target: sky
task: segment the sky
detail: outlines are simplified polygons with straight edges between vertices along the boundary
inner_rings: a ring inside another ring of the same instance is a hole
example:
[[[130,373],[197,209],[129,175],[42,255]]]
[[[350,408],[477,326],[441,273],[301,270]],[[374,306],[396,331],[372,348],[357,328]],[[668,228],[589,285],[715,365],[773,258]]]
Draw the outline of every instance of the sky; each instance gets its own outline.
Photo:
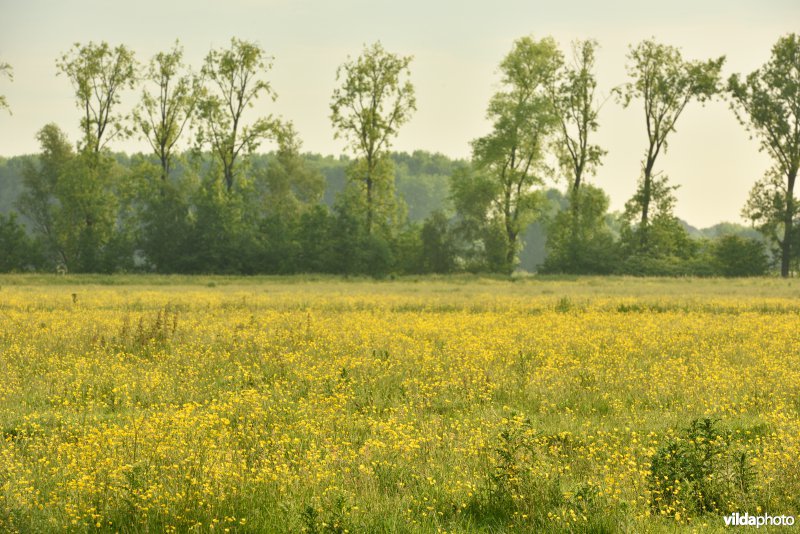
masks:
[[[722,75],[752,72],[768,60],[771,47],[781,35],[800,31],[800,3],[796,0],[674,0],[670,2],[625,1],[419,0],[394,1],[378,0],[140,0],[136,3],[113,0],[0,0],[0,61],[12,64],[15,80],[0,79],[0,94],[5,94],[13,114],[0,113],[0,156],[37,153],[36,131],[54,121],[76,141],[80,116],[69,80],[57,75],[55,61],[76,42],[101,41],[129,46],[142,63],[180,39],[188,63],[198,70],[209,49],[227,46],[233,37],[255,41],[275,59],[267,78],[278,96],[275,102],[264,99],[253,108],[252,114],[273,114],[295,123],[305,151],[337,155],[346,151],[344,141],[334,139],[329,108],[337,67],[350,57],[357,57],[364,45],[380,40],[389,52],[413,56],[411,78],[415,86],[418,110],[397,136],[392,148],[403,152],[421,149],[461,158],[470,156],[470,141],[491,131],[484,114],[490,96],[500,88],[497,66],[519,36],[554,37],[566,53],[573,40],[593,38],[600,42],[597,61],[598,90],[605,99],[617,85],[627,82],[626,57],[630,45],[650,38],[679,48],[688,60],[727,56]],[[722,221],[744,222],[739,214],[752,185],[770,166],[769,159],[738,122],[725,100],[688,105],[656,166],[678,185],[676,215],[696,226],[706,227]],[[643,109],[639,101],[625,109],[610,97],[602,106],[595,141],[608,151],[597,174],[589,180],[609,193],[612,210],[621,210],[634,191],[647,143]],[[111,149],[130,152],[146,151],[145,141],[133,139],[115,143]],[[139,98],[139,90],[123,94],[122,110],[129,110]],[[563,188],[566,182],[555,177],[548,184]]]

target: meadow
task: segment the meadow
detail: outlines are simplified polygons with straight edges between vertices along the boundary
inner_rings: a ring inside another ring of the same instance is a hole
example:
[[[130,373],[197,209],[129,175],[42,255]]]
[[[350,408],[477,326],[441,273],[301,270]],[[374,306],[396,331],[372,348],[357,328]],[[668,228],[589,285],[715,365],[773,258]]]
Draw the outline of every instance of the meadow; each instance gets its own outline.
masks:
[[[326,278],[127,277],[7,275],[0,280],[0,530],[14,532],[701,532],[726,530],[722,516],[733,513],[800,515],[800,281],[775,279],[733,280],[594,278],[561,279],[446,277],[379,281]]]

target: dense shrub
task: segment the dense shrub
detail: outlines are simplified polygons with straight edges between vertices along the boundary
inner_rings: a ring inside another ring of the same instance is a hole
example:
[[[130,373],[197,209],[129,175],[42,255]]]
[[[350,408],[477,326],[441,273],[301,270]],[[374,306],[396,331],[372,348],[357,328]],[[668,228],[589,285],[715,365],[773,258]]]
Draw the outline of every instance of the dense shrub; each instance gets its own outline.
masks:
[[[737,448],[729,432],[721,430],[716,421],[706,418],[693,420],[681,436],[662,445],[651,458],[651,466],[649,476],[650,502],[655,513],[675,516],[679,514],[685,517],[711,512],[716,513],[728,512],[731,507],[744,510],[751,499],[750,494],[754,476],[748,453]]]
[[[740,276],[760,276],[766,274],[769,268],[769,260],[764,243],[755,239],[742,237],[735,235],[725,235],[716,240],[712,248],[714,267],[718,274],[729,277]]]

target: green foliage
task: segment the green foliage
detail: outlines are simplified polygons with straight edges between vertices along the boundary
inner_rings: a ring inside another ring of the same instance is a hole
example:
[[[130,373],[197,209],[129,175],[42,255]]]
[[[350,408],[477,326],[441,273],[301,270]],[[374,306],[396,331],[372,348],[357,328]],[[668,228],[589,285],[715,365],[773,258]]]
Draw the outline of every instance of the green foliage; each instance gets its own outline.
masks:
[[[326,207],[317,204],[301,215],[298,226],[297,237],[299,248],[297,267],[298,272],[310,272],[314,273],[327,272],[334,272],[331,265],[331,257],[333,253],[333,247],[329,237],[332,233],[334,222]]]
[[[130,233],[135,225],[127,216],[126,207],[131,199],[123,178],[127,171],[105,152],[95,153],[85,150],[77,154],[73,153],[65,135],[53,124],[44,127],[37,136],[43,149],[37,165],[30,161],[24,168],[24,182],[26,189],[19,199],[19,209],[32,221],[34,230],[40,239],[49,258],[75,272],[109,272],[130,266],[133,245]]]
[[[194,230],[193,205],[191,195],[196,185],[190,176],[182,176],[175,180],[161,181],[156,178],[161,173],[152,162],[144,161],[133,170],[134,179],[139,179],[142,186],[141,197],[138,202],[140,209],[138,216],[139,236],[139,245],[147,260],[149,267],[159,272],[192,272],[197,270],[194,257],[197,244],[193,234]]]
[[[751,73],[743,81],[738,74],[731,76],[728,82],[728,89],[732,98],[732,108],[740,122],[759,138],[762,150],[769,154],[774,164],[765,177],[754,185],[742,214],[752,221],[781,251],[781,274],[785,277],[789,275],[790,262],[797,253],[793,251],[794,227],[798,214],[798,209],[794,189],[800,163],[800,35],[790,34],[780,38],[773,47],[770,60],[759,69]]]
[[[440,154],[433,154],[418,150],[411,154],[399,153],[392,153],[392,159],[395,165],[396,185],[397,196],[403,199],[408,208],[407,218],[409,222],[421,222],[437,210],[449,209],[449,183],[450,177],[456,169],[463,166],[464,162],[457,160],[452,160]]]
[[[769,262],[764,243],[758,240],[745,238],[734,235],[725,235],[716,240],[713,246],[713,256],[716,269],[719,274],[730,277],[739,276],[763,276],[768,272]]]
[[[378,277],[387,275],[392,267],[394,260],[389,241],[381,235],[368,233],[362,217],[349,206],[346,197],[335,207],[335,215],[331,225],[330,239],[332,252],[330,261],[331,271],[348,275],[365,274]]]
[[[41,256],[36,243],[30,239],[23,227],[17,220],[16,214],[6,215],[0,214],[0,272],[11,272],[28,270],[41,265]]]
[[[141,102],[135,111],[133,117],[135,125],[159,159],[162,168],[161,180],[166,181],[170,174],[176,146],[194,113],[200,88],[198,80],[185,72],[186,68],[183,62],[183,50],[177,41],[171,51],[158,53],[150,61],[143,81],[151,82],[157,89],[155,97],[147,88],[143,89]]]
[[[391,163],[387,156],[392,140],[397,134],[401,126],[409,120],[416,107],[414,89],[409,79],[411,56],[402,57],[388,52],[377,42],[363,50],[362,54],[355,60],[348,60],[337,69],[336,80],[342,84],[334,90],[330,106],[332,123],[336,138],[343,137],[358,159],[350,169],[349,179],[362,186],[366,232],[371,235],[374,222],[378,225],[386,224],[386,214],[391,219],[394,212],[394,176],[389,167]]]
[[[684,516],[710,512],[719,513],[746,509],[751,500],[749,495],[755,476],[750,457],[746,451],[736,449],[730,433],[719,429],[716,421],[706,418],[693,420],[680,437],[670,440],[659,448],[652,457],[650,471],[648,478],[651,506],[656,514],[674,515],[679,512]]]
[[[193,272],[236,273],[252,274],[259,271],[258,261],[260,240],[257,228],[257,214],[252,209],[252,204],[247,202],[249,191],[238,188],[229,192],[223,182],[212,175],[205,180],[194,196],[193,255]]]
[[[456,262],[456,248],[455,237],[446,217],[442,211],[435,211],[423,224],[420,235],[421,241],[422,272],[441,273],[448,273],[455,270]]]
[[[125,124],[126,118],[117,111],[121,98],[122,91],[133,88],[137,78],[137,64],[132,51],[123,45],[112,49],[107,42],[98,43],[90,42],[84,45],[76,43],[70,51],[62,56],[57,62],[59,73],[67,76],[75,89],[76,105],[83,113],[81,124],[83,138],[80,144],[81,149],[97,154],[112,140],[130,134]]]
[[[296,214],[292,216],[285,216],[269,215],[260,220],[258,227],[258,241],[255,252],[257,256],[256,261],[252,268],[254,272],[268,272],[278,274],[287,274],[295,272],[298,268],[297,260],[300,253],[299,244],[296,238],[297,230],[297,218]]]
[[[632,276],[668,276],[673,277],[696,276],[712,276],[716,274],[710,262],[702,258],[683,258],[675,256],[666,256],[656,257],[637,254],[624,258],[616,263],[614,273]]]
[[[493,122],[493,132],[472,142],[474,164],[484,176],[485,183],[475,182],[469,185],[480,186],[475,195],[458,195],[463,199],[472,198],[482,201],[468,210],[480,216],[472,219],[496,220],[503,230],[505,237],[504,259],[499,270],[511,273],[518,259],[520,233],[535,218],[544,198],[536,186],[543,184],[540,174],[543,170],[544,148],[547,139],[555,127],[557,120],[547,88],[551,85],[558,67],[560,55],[554,40],[548,37],[537,42],[529,36],[516,40],[511,51],[500,64],[503,89],[491,98],[486,117]],[[457,208],[464,207],[464,202],[459,202]]]
[[[64,133],[55,124],[48,124],[38,132],[37,137],[42,150],[37,162],[29,160],[24,163],[22,180],[24,189],[17,202],[20,212],[31,221],[33,230],[43,242],[48,257],[54,262],[59,262],[67,266],[67,261],[62,244],[59,239],[56,217],[61,207],[55,194],[59,178],[75,157],[73,150]]]
[[[642,166],[642,173],[635,195],[626,206],[626,216],[630,223],[635,215],[639,220],[636,235],[638,253],[662,255],[664,243],[652,244],[651,239],[661,230],[670,231],[670,227],[674,227],[668,220],[662,221],[662,229],[651,232],[651,204],[656,203],[655,211],[669,218],[674,199],[671,194],[673,187],[669,186],[665,176],[659,176],[654,168],[658,155],[668,148],[668,135],[675,130],[677,121],[688,103],[694,100],[703,103],[714,96],[719,90],[720,71],[725,58],[721,57],[715,60],[686,62],[677,48],[660,44],[649,39],[630,49],[628,71],[632,81],[619,88],[616,92],[621,103],[626,107],[635,99],[641,99],[644,105],[648,142],[648,146]],[[634,245],[633,240],[626,245]]]
[[[346,170],[347,184],[341,194],[342,204],[359,216],[363,220],[367,233],[378,233],[388,240],[405,221],[406,206],[402,199],[397,197],[395,190],[394,167],[393,161],[387,156],[381,156],[374,164],[371,170],[366,159],[362,158],[353,160]],[[370,175],[369,179],[363,177]]]
[[[102,154],[96,155],[84,152],[72,158],[58,178],[54,192],[59,206],[54,218],[55,235],[61,252],[70,271],[77,272],[104,272],[103,248],[111,241],[114,234],[119,197],[114,192],[114,182],[120,171],[111,159]]]
[[[597,42],[592,40],[573,42],[571,64],[561,64],[550,88],[551,99],[560,127],[559,137],[555,145],[555,151],[562,169],[571,180],[571,189],[576,190],[580,188],[585,173],[593,175],[606,151],[589,142],[589,135],[598,129],[597,119],[600,106],[595,100],[595,94],[597,83],[592,71],[595,65]]]
[[[548,223],[547,240],[547,257],[541,269],[541,272],[585,274],[589,273],[607,274],[613,271],[618,254],[610,229],[606,226],[605,219],[609,203],[609,199],[601,189],[585,184],[577,190],[573,189],[569,196],[570,203],[567,208],[558,212]]]
[[[675,256],[685,258],[694,253],[688,233],[673,214],[676,199],[673,192],[678,187],[669,185],[666,176],[653,176],[648,186],[644,178],[640,179],[636,194],[626,203],[622,221],[620,244],[627,255],[635,254],[656,257]],[[636,220],[646,209],[649,213],[647,221]]]
[[[495,215],[493,206],[497,197],[501,194],[499,183],[483,170],[470,166],[457,169],[453,174],[450,182],[451,200],[455,208],[456,214],[452,230],[456,251],[456,260],[459,269],[475,272],[485,271],[494,272],[508,272],[508,235],[500,221]]]
[[[408,224],[400,231],[396,235],[390,244],[394,262],[392,271],[395,272],[411,274],[418,274],[426,272],[425,267],[427,258],[425,254],[422,230],[421,225],[417,224]]]
[[[250,123],[244,122],[245,110],[252,107],[260,97],[265,96],[274,100],[275,96],[270,84],[261,77],[271,70],[271,59],[259,45],[232,37],[230,48],[226,49],[211,50],[206,57],[201,73],[207,84],[197,100],[198,126],[198,143],[202,146],[208,146],[221,170],[226,189],[231,190],[240,171],[239,159],[252,154],[264,140],[275,137],[279,123],[270,116],[258,118]]]
[[[324,178],[320,171],[307,164],[300,152],[302,143],[290,122],[278,130],[279,147],[274,156],[269,159],[265,169],[257,169],[254,178],[254,187],[264,212],[270,216],[292,218],[320,202],[325,185]]]

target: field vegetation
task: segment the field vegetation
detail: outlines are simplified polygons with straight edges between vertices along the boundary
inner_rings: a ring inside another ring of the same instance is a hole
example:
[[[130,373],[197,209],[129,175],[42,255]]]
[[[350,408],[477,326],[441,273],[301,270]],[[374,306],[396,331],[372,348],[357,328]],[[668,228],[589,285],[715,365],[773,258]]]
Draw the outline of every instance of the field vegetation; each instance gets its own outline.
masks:
[[[723,530],[723,515],[736,512],[800,515],[800,337],[797,332],[800,285],[787,280],[562,279],[423,278],[381,282],[327,278],[54,277],[16,275],[0,279],[0,530],[25,532],[72,531],[385,532],[659,532]]]

